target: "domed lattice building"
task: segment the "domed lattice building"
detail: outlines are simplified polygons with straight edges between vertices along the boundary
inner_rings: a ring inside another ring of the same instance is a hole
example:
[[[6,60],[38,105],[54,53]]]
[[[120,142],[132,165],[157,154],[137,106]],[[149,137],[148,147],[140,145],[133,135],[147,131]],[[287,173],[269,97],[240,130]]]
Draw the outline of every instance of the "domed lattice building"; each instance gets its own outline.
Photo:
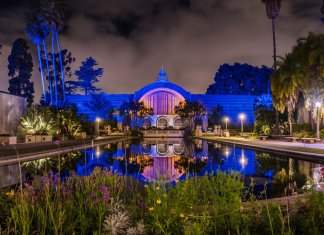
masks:
[[[196,94],[192,94],[176,84],[169,81],[169,80],[166,70],[162,67],[160,71],[158,72],[156,80],[152,83],[145,86],[133,94],[104,94],[104,98],[108,100],[115,109],[118,109],[125,101],[136,100],[143,103],[148,108],[152,108],[154,114],[143,118],[141,124],[145,128],[156,127],[162,129],[169,127],[179,129],[183,126],[181,118],[175,113],[175,106],[179,104],[179,102],[187,100],[190,101],[196,101],[202,104],[208,112],[212,111],[215,107],[220,106],[222,107],[224,115],[230,118],[231,123],[239,123],[238,115],[243,112],[246,116],[245,124],[252,124],[254,120],[254,104],[257,97],[255,96],[239,95],[218,95]],[[80,114],[86,114],[89,118],[89,120],[95,120],[98,114],[85,105],[91,99],[91,95],[71,95],[66,97],[69,103],[75,103]],[[207,130],[208,120],[207,114],[201,118],[203,130]],[[123,116],[117,116],[118,128],[122,129]]]

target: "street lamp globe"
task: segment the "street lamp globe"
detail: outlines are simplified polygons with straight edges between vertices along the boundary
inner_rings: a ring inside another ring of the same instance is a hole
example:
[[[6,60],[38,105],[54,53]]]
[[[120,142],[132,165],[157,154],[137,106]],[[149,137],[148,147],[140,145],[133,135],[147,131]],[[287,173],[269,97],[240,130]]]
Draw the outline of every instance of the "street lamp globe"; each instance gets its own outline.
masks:
[[[244,120],[246,116],[244,115],[246,114],[241,113],[239,116],[240,121],[241,120]]]
[[[321,103],[320,102],[316,102],[315,104],[316,108],[320,108],[321,107]]]

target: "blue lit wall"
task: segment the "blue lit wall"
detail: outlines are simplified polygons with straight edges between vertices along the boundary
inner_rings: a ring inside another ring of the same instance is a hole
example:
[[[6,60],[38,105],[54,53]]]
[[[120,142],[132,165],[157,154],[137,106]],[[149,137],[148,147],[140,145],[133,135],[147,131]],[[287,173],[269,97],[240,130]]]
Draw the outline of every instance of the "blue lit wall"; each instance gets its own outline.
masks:
[[[230,118],[230,122],[236,124],[240,123],[238,117],[240,113],[244,113],[246,116],[245,124],[253,124],[254,120],[254,104],[257,97],[256,96],[240,95],[216,95],[196,94],[192,94],[181,87],[180,86],[169,81],[165,70],[162,68],[157,77],[156,81],[145,86],[133,94],[105,94],[104,98],[110,101],[111,105],[117,110],[122,104],[122,103],[131,99],[141,100],[142,97],[145,105],[147,102],[150,107],[154,104],[153,110],[160,110],[160,106],[165,108],[166,107],[172,106],[171,97],[175,96],[179,100],[185,99],[191,101],[197,101],[203,105],[208,112],[219,105],[223,107],[223,113]],[[67,96],[67,102],[76,104],[79,114],[88,114],[89,120],[93,121],[96,117],[96,113],[84,105],[84,104],[90,100],[91,96],[78,95]],[[160,102],[150,102],[149,104],[145,97],[149,96],[153,91],[156,97],[163,97]],[[166,94],[172,94],[167,99]],[[173,114],[171,113],[162,113],[165,114]]]

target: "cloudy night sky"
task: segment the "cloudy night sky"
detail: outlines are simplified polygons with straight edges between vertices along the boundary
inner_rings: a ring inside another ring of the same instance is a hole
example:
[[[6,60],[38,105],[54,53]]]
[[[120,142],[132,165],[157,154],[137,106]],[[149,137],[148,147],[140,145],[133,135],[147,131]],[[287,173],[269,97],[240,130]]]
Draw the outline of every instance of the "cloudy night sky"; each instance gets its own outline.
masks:
[[[76,0],[67,0],[70,15],[66,22],[66,29],[60,34],[61,48],[70,50],[77,61],[73,64],[73,71],[79,67],[81,61],[90,56],[94,57],[104,69],[104,75],[98,86],[108,93],[132,93],[145,85],[154,81],[162,64],[168,72],[169,80],[180,85],[192,93],[205,93],[206,89],[213,81],[214,76],[220,64],[237,62],[271,66],[272,62],[272,43],[271,22],[266,16],[264,4],[259,0]],[[285,0],[282,5],[279,17],[277,19],[277,55],[283,55],[291,50],[298,37],[305,36],[310,32],[324,32],[324,26],[320,21],[321,0]],[[20,37],[27,38],[24,30],[26,19],[39,4],[37,0],[0,0],[0,42],[3,46],[2,53],[0,57],[0,90],[7,91],[8,81],[7,58],[14,40]],[[33,79],[35,86],[37,103],[41,90],[41,82],[39,73],[35,46],[30,42],[34,63]]]

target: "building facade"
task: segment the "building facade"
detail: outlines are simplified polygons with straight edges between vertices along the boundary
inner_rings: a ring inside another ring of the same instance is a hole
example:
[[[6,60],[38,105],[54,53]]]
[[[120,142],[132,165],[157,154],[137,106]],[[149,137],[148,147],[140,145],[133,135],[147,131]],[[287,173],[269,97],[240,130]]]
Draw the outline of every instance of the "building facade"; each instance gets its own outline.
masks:
[[[182,101],[188,100],[193,102],[196,101],[203,105],[208,113],[218,106],[222,107],[223,114],[229,117],[231,123],[238,124],[240,123],[239,114],[244,113],[246,117],[244,121],[245,124],[253,124],[254,120],[254,106],[257,96],[231,95],[218,95],[192,94],[176,84],[169,81],[167,74],[163,67],[162,67],[157,76],[156,81],[145,86],[133,94],[104,94],[105,99],[109,101],[113,107],[117,109],[126,101],[133,100],[137,100],[144,103],[145,107],[152,108],[154,115],[144,117],[141,124],[144,128],[155,127],[162,129],[169,127],[172,127],[178,129],[182,127],[182,122],[180,117],[175,114],[175,107]],[[86,114],[90,120],[95,120],[98,114],[84,104],[91,99],[90,95],[72,95],[67,97],[68,102],[76,104],[79,114]],[[200,120],[205,131],[208,126],[208,118],[206,114]],[[119,116],[117,118],[120,130],[123,117]]]
[[[0,134],[5,134],[16,135],[19,122],[21,117],[26,111],[26,98],[9,94],[10,93],[2,92],[0,90]]]

